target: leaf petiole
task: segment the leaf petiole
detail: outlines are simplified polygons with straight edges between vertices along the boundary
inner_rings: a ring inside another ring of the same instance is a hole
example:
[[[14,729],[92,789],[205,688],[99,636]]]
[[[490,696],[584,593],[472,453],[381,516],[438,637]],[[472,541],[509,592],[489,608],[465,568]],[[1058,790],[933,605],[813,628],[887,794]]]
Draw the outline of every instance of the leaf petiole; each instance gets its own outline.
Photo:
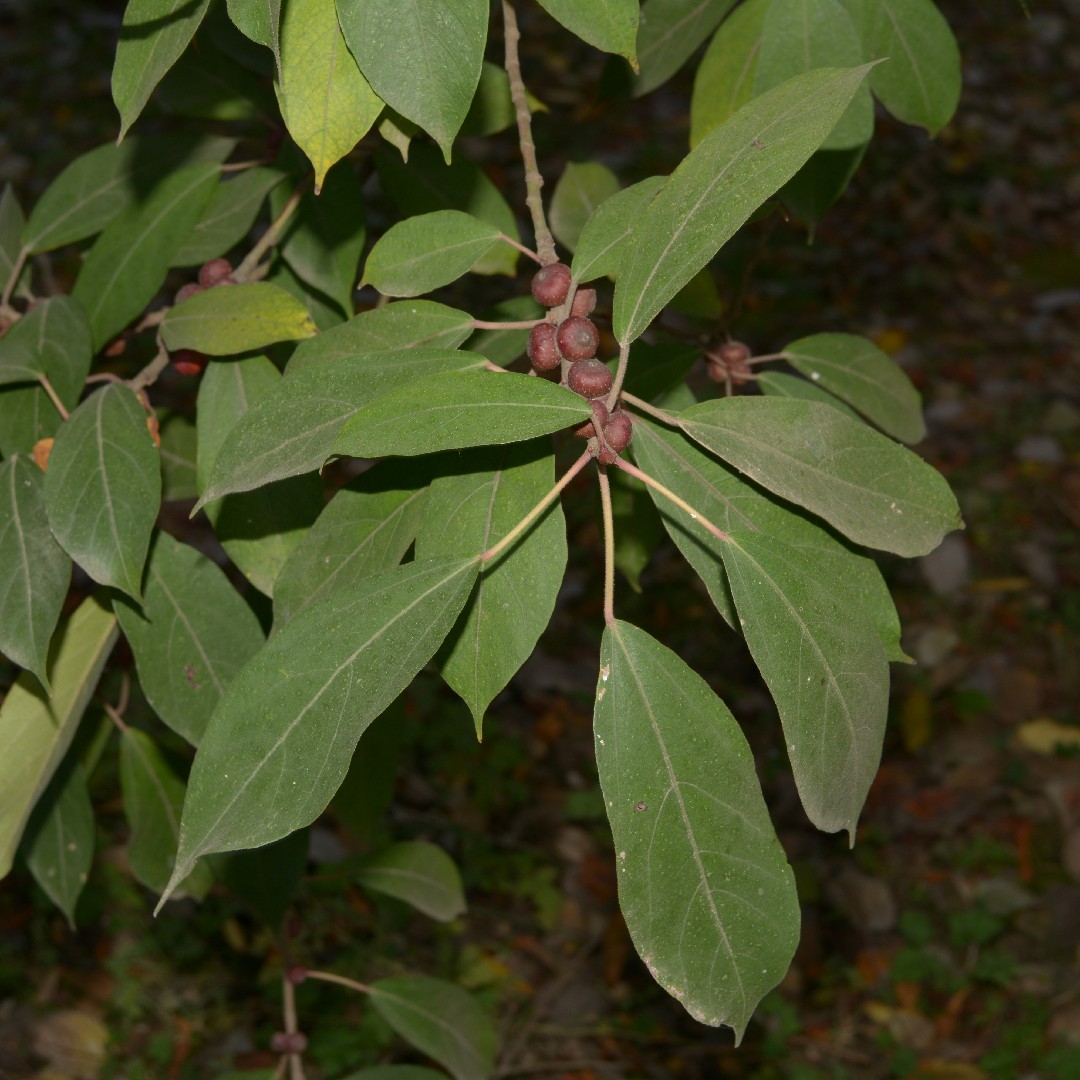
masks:
[[[664,485],[628,462],[620,456],[615,463],[618,467],[631,476],[645,483],[685,512],[715,537],[726,542],[731,538],[691,505]]]

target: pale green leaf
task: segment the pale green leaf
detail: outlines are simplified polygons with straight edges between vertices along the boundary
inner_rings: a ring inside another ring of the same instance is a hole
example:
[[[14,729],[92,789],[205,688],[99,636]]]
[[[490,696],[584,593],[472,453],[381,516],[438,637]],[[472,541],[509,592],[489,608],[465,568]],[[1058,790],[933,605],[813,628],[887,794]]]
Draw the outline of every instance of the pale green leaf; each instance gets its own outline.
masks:
[[[356,880],[363,887],[401,900],[437,921],[448,922],[465,912],[466,905],[460,873],[453,860],[439,846],[421,841],[409,841],[391,845],[364,859],[357,871]]]
[[[646,0],[642,5],[636,46],[639,70],[632,83],[634,96],[642,96],[667,81],[708,37],[734,5],[737,0]]]
[[[539,0],[540,4],[557,20],[570,31],[599,50],[624,56],[636,68],[636,46],[639,16],[639,0]]]
[[[616,274],[623,254],[625,242],[633,231],[645,207],[665,182],[664,177],[649,177],[609,197],[594,211],[580,233],[571,267],[574,278],[579,281],[590,281],[597,278]]]
[[[613,172],[605,166],[592,162],[577,164],[572,162],[567,165],[555,186],[549,209],[550,225],[555,238],[570,251],[575,251],[583,228],[599,206],[620,191],[619,181]]]

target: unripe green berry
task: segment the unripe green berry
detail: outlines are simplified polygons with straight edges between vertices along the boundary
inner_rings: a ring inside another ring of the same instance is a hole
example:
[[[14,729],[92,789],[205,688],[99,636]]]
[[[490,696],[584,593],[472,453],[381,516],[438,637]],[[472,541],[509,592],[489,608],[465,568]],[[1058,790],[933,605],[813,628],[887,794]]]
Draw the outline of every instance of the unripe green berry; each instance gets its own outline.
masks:
[[[555,307],[563,303],[568,295],[571,278],[570,268],[561,262],[555,262],[542,267],[535,274],[531,283],[531,292],[537,302],[548,308]]]
[[[571,316],[559,324],[556,335],[557,346],[563,357],[571,361],[581,361],[595,356],[599,343],[599,333],[595,325],[587,318],[580,316]]]
[[[609,368],[598,359],[584,359],[571,364],[567,378],[569,388],[581,396],[588,399],[602,397],[608,393],[613,383],[613,376]]]

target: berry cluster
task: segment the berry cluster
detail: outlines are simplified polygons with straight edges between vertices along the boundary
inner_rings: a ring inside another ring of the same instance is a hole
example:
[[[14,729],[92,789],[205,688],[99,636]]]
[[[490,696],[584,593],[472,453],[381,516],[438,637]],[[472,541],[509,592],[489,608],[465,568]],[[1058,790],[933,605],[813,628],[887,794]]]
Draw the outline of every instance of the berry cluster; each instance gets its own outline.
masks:
[[[231,263],[226,258],[214,258],[203,264],[198,271],[197,281],[183,285],[176,293],[175,300],[177,304],[207,289],[225,285],[237,284]],[[179,349],[172,354],[171,358],[173,366],[182,376],[197,376],[206,368],[207,358],[204,353],[189,349]]]
[[[750,362],[753,355],[750,348],[741,341],[730,340],[717,349],[706,353],[708,375],[715,382],[738,386],[744,385],[754,379]]]
[[[569,313],[565,311],[572,284],[572,275],[569,267],[559,261],[542,267],[533,277],[531,291],[535,300],[549,309],[548,318],[531,329],[526,355],[538,373],[554,371],[567,361],[566,386],[591,402],[594,418],[574,432],[587,439],[596,439],[596,455],[602,463],[611,464],[632,438],[632,423],[628,414],[618,410],[610,413],[602,400],[611,390],[613,379],[610,369],[596,357],[600,339],[599,331],[589,317],[596,305],[596,290],[591,288],[577,289],[570,300]]]

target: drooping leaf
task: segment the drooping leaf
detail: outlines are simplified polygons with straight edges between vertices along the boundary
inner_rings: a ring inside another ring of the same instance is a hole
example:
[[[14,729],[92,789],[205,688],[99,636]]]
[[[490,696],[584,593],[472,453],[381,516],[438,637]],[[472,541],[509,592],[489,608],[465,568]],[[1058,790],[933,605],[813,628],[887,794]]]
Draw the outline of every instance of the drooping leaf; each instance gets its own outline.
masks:
[[[211,719],[194,760],[184,807],[176,869],[163,899],[203,855],[264,845],[310,823],[323,811],[345,774],[354,748],[365,728],[406,687],[437,649],[465,602],[477,573],[475,560],[417,561],[367,578],[316,603],[285,625],[233,680]]]
[[[403,116],[415,122],[435,139],[449,162],[451,145],[470,107],[479,80],[486,41],[489,6],[488,0],[392,0],[374,5],[364,0],[338,0],[338,16],[346,41],[359,66],[377,94]]]
[[[75,928],[74,914],[77,901],[88,878],[93,858],[95,836],[93,811],[84,770],[76,759],[63,764],[53,777],[30,817],[24,837],[23,853],[27,866],[37,883],[65,916],[70,927]]]
[[[302,542],[294,549],[274,585],[274,617],[276,629],[323,597],[354,584],[360,578],[398,565],[415,538],[425,505],[427,477],[417,480],[412,462],[391,460],[380,464],[357,477],[334,495]]]
[[[646,94],[668,80],[708,37],[734,5],[737,0],[646,0],[642,5],[636,46],[639,70],[633,81],[634,97]]]
[[[636,43],[638,34],[639,0],[539,0],[542,6],[557,20],[570,31],[599,50],[624,56],[632,65],[636,66]]]
[[[334,0],[290,0],[284,6],[281,28],[281,79],[278,90],[282,116],[291,136],[308,157],[315,171],[315,190],[319,190],[330,167],[351,151],[371,127],[382,110],[383,103],[359,69],[343,37]]]
[[[438,922],[449,922],[464,912],[466,907],[461,877],[456,864],[442,848],[424,841],[409,841],[391,845],[364,859],[356,874],[356,881],[365,888],[400,899]]]
[[[473,319],[468,313],[427,300],[408,300],[389,303],[379,308],[364,312],[335,327],[299,344],[288,362],[286,373],[290,377],[306,369],[340,360],[357,358],[367,354],[424,348],[454,350],[472,333]]]
[[[148,701],[160,719],[196,747],[212,713],[233,676],[261,647],[265,639],[256,617],[214,561],[163,532],[157,532],[148,562],[141,610],[123,599],[114,605],[123,632],[133,652],[141,686]]]
[[[50,641],[58,620],[71,576],[71,560],[55,540],[49,528],[44,499],[44,475],[23,457],[13,457],[0,464],[0,652],[35,675],[45,688],[49,688],[46,665]]]
[[[316,329],[306,308],[282,288],[268,282],[254,282],[207,289],[171,307],[161,325],[162,338],[170,350],[185,348],[216,356],[226,356],[258,349],[277,342],[302,339],[314,336]]]
[[[371,285],[387,296],[410,297],[429,292],[455,280],[468,271],[484,255],[500,242],[500,230],[462,211],[446,210],[413,216],[395,224],[382,236],[369,253],[361,283]]]
[[[134,598],[140,597],[142,571],[161,500],[161,479],[158,453],[147,426],[147,415],[136,395],[122,383],[113,382],[92,394],[70,416],[55,437],[45,481],[45,498],[50,527],[63,548],[96,582],[117,587]]]
[[[533,652],[540,635],[548,624],[565,571],[567,554],[565,518],[558,500],[510,551],[481,571],[472,597],[440,657],[443,679],[468,703],[479,738],[486,708]],[[555,483],[552,450],[542,442],[513,444],[475,453],[458,462],[454,473],[434,479],[430,489],[416,542],[417,557],[456,554],[481,555],[506,534],[542,499]]]
[[[621,190],[618,179],[607,167],[595,162],[571,163],[567,165],[555,186],[549,210],[551,228],[557,240],[570,251],[575,251],[583,228],[598,207]]]
[[[105,603],[91,596],[61,625],[52,642],[48,667],[52,692],[47,697],[34,676],[24,672],[9,689],[0,708],[0,743],[6,750],[0,761],[0,878],[6,876],[31,811],[65,755],[116,638],[116,619]]]
[[[638,337],[669,300],[700,270],[763,202],[788,180],[823,142],[865,78],[868,66],[846,70],[820,69],[799,76],[753,100],[723,125],[715,129],[687,156],[640,215],[634,230],[634,241],[620,261],[614,301],[613,329],[618,340],[627,343]]]
[[[817,385],[846,401],[887,434],[907,443],[918,443],[926,434],[919,393],[901,368],[870,340],[849,334],[818,334],[793,342],[784,349],[784,357],[795,368]]]
[[[763,487],[821,517],[854,542],[909,557],[926,554],[937,546],[944,534],[962,526],[957,502],[941,474],[905,448],[826,404],[773,397],[739,397],[702,402],[679,415],[679,424],[688,435]]]
[[[112,95],[121,119],[120,140],[124,136],[144,107],[155,87],[188,46],[207,11],[209,0],[128,0],[125,11],[112,74]]]
[[[773,829],[757,779],[752,752],[730,712],[705,683],[680,658],[636,626],[617,620],[604,630],[594,718],[596,755],[603,795],[614,838],[620,906],[636,948],[655,979],[701,1023],[732,1026],[738,1044],[759,1000],[785,975],[799,937],[799,909],[793,875]]]
[[[162,495],[163,501],[188,500],[198,496],[197,478],[197,432],[194,424],[181,413],[170,410],[158,410],[158,416],[163,488]]]
[[[456,1080],[487,1080],[494,1066],[496,1035],[491,1019],[470,994],[452,983],[424,976],[408,976],[378,980],[369,987],[371,1004],[399,1035],[445,1067]]]
[[[723,547],[723,558],[744,637],[777,705],[800,797],[811,821],[823,831],[847,830],[853,839],[858,816],[880,760],[888,702],[888,666],[880,641],[858,609],[846,602],[846,597],[821,586],[814,557],[761,534],[735,532]]]
[[[580,233],[571,267],[574,278],[579,281],[588,281],[617,273],[625,242],[637,224],[644,208],[665,182],[664,177],[649,177],[609,197],[593,212]]]
[[[350,419],[335,439],[334,452],[358,457],[407,456],[444,450],[523,441],[583,422],[591,415],[588,404],[579,395],[543,380],[515,373],[453,372],[411,383],[368,404]]]
[[[306,868],[309,850],[309,834],[307,829],[300,829],[273,843],[249,850],[231,852],[213,856],[209,861],[215,877],[248,903],[269,927],[276,929],[281,923]]]
[[[185,168],[158,184],[143,202],[125,211],[110,223],[89,252],[80,271],[72,295],[85,309],[90,324],[95,350],[103,345],[142,311],[164,283],[168,269],[176,254],[187,240],[206,207],[220,178],[220,169],[214,163],[202,163]]]

